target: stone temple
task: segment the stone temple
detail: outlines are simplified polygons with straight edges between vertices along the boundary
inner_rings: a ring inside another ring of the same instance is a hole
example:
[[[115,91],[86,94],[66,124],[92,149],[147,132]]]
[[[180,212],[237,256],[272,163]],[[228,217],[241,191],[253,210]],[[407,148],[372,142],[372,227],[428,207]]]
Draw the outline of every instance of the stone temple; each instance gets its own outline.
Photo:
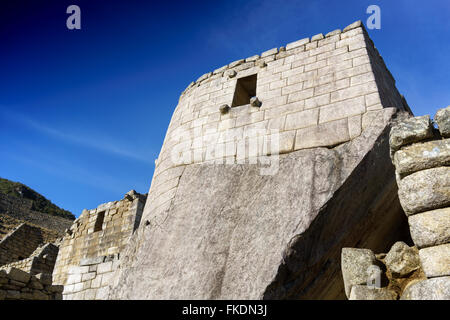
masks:
[[[85,210],[66,232],[60,243],[52,280],[54,286],[63,286],[63,299],[400,299],[450,299],[450,221],[449,217],[450,189],[450,107],[440,110],[435,118],[438,128],[433,127],[430,116],[414,118],[406,101],[396,88],[395,81],[362,24],[358,21],[344,28],[302,39],[229,64],[203,75],[184,90],[174,111],[158,158],[149,192],[146,196],[130,190],[122,200],[103,204],[92,210]],[[9,269],[7,277],[12,277],[16,269]]]
[[[343,29],[299,40],[232,63],[203,75],[182,93],[174,112],[159,156],[140,225],[121,254],[120,264],[110,286],[109,299],[330,299],[345,298],[340,262],[341,248],[346,247],[369,248],[377,252],[386,252],[395,241],[404,239],[408,231],[407,221],[398,199],[394,168],[389,156],[389,129],[399,112],[411,113],[405,100],[395,87],[395,81],[361,23],[356,22]]]

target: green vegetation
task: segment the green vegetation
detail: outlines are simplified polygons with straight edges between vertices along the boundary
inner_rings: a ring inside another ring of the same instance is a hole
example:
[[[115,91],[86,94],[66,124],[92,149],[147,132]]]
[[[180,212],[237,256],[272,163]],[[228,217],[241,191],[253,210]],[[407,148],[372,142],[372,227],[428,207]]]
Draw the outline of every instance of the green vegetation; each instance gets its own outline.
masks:
[[[43,196],[27,186],[23,184],[16,182],[11,181],[6,179],[0,178],[0,193],[22,199],[27,199],[32,200],[32,205],[31,209],[40,212],[73,220],[76,218],[71,212],[60,208],[47,199]]]

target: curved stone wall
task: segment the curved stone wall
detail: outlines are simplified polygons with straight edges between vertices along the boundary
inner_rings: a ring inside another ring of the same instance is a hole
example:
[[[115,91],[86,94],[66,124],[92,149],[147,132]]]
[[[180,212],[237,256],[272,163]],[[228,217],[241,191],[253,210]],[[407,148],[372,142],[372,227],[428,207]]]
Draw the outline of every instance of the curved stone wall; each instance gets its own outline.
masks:
[[[132,299],[187,298],[336,298],[343,296],[343,284],[336,276],[339,272],[338,254],[340,247],[364,243],[383,251],[387,242],[396,240],[404,224],[395,190],[395,181],[386,138],[387,130],[397,110],[410,110],[395,87],[395,82],[359,21],[344,29],[303,39],[230,64],[202,76],[183,92],[171,120],[156,166],[140,227],[134,233],[121,257],[119,270],[114,278],[110,298]],[[240,87],[249,85],[241,79],[256,76],[256,87],[248,89],[249,103],[236,106],[236,96],[241,97]],[[370,240],[368,230],[375,227],[386,236]],[[354,204],[351,199],[358,197],[363,203]],[[332,225],[325,227],[327,221],[333,221]]]
[[[267,169],[265,174],[270,174],[276,169],[277,155],[303,149],[323,146],[331,147],[350,140],[360,135],[362,129],[370,123],[375,111],[387,107],[410,110],[395,88],[395,82],[360,22],[355,22],[342,31],[338,30],[289,43],[285,47],[275,48],[254,56],[236,61],[203,75],[195,82],[191,83],[181,95],[172,117],[159,157],[155,162],[156,166],[144,217],[149,218],[167,209],[173,196],[184,165],[199,163],[233,164],[248,163],[258,163]],[[250,75],[257,75],[256,95],[261,103],[259,107],[248,104],[231,108],[224,115],[219,110],[222,105],[232,106],[237,80]]]

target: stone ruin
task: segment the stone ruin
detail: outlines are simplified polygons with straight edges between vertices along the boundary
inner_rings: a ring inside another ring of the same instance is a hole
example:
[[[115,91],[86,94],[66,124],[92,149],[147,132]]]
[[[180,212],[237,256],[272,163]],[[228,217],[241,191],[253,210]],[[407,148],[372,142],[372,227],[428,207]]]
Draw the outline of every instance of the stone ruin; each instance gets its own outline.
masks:
[[[397,195],[396,172],[389,155],[389,132],[401,112],[411,113],[405,100],[396,89],[394,80],[361,23],[357,21],[346,28],[300,40],[224,66],[202,76],[182,93],[171,120],[156,166],[140,226],[133,234],[121,257],[120,266],[113,276],[108,299],[344,299],[345,291],[341,273],[341,249],[345,247],[369,248],[377,252],[386,252],[395,241],[409,239],[408,224]]]
[[[123,200],[104,204],[93,210],[85,210],[66,233],[61,243],[53,273],[53,289],[43,286],[46,295],[63,286],[63,299],[346,299],[448,299],[448,199],[448,156],[446,150],[444,127],[439,121],[449,121],[445,110],[436,117],[441,134],[430,126],[420,127],[425,118],[413,118],[410,108],[395,86],[395,81],[360,21],[343,29],[299,40],[232,63],[205,74],[189,85],[181,95],[174,112],[158,158],[148,196],[129,191]],[[8,284],[20,277],[10,266],[6,275],[0,272],[0,283],[6,279]],[[26,283],[25,288],[36,282],[34,278]]]
[[[47,229],[24,222],[10,230],[0,242],[0,300],[7,299],[24,299],[28,300],[43,299],[62,299],[63,286],[52,286],[52,275],[58,252],[58,241],[53,242],[47,242],[54,240],[55,231]],[[2,216],[2,221],[14,218]],[[18,222],[14,219],[13,223]]]
[[[107,298],[113,272],[118,268],[121,254],[135,229],[139,226],[144,206],[147,197],[132,190],[121,200],[105,203],[92,210],[84,210],[66,233],[61,243],[53,274],[53,283],[64,286],[64,299],[69,300],[75,299],[79,300],[86,299],[90,300]]]

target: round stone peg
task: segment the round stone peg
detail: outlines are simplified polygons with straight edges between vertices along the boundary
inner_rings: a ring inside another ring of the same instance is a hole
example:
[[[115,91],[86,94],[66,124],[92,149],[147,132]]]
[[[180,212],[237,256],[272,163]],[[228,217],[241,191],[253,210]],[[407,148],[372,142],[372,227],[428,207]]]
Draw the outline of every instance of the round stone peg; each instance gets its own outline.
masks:
[[[229,111],[230,107],[226,104],[222,105],[219,108],[219,109],[221,113],[221,114],[225,114]]]
[[[262,103],[261,103],[257,97],[252,97],[250,100],[250,102],[251,106],[256,107],[260,107]]]
[[[227,77],[232,78],[236,76],[237,74],[238,73],[234,70],[229,70],[226,72],[226,76],[229,76]]]

